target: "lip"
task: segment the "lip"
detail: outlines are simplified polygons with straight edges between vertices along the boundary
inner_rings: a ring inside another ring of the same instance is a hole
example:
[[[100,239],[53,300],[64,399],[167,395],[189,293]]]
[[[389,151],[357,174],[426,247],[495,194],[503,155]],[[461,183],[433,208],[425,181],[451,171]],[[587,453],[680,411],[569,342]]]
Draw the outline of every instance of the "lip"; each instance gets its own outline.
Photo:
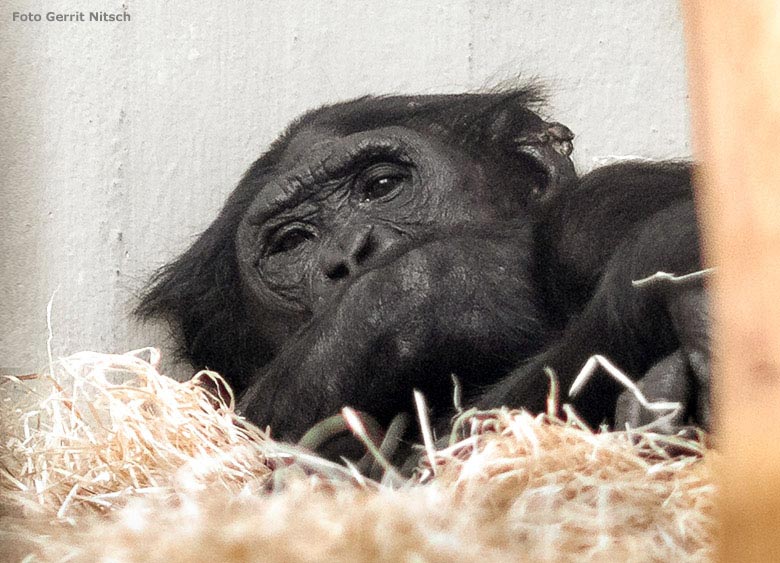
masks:
[[[443,230],[428,229],[421,233],[412,235],[407,231],[403,231],[403,238],[389,247],[380,256],[368,258],[364,263],[366,268],[361,268],[360,273],[356,279],[376,269],[382,269],[402,260],[406,254],[433,246],[440,245],[445,248],[450,245],[457,249],[461,249],[462,245],[455,243],[464,239],[476,239],[480,248],[484,249],[489,245],[489,241],[509,238],[515,240],[521,240],[525,234],[530,236],[531,228],[530,223],[523,223],[516,221],[504,221],[491,223],[477,223],[470,225],[458,225],[457,227]]]

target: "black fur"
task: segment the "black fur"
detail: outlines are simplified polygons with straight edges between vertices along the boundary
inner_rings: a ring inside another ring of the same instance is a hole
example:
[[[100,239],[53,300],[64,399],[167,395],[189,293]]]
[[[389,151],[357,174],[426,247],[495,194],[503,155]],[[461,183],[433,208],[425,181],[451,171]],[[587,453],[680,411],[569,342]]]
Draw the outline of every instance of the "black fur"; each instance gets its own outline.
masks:
[[[652,377],[642,384],[651,398],[677,394],[690,408],[675,421],[706,423],[707,332],[685,329],[707,318],[702,284],[636,289],[631,282],[662,270],[681,275],[700,269],[689,164],[628,162],[605,167],[578,179],[568,158],[571,136],[565,127],[542,120],[536,112],[541,96],[534,87],[500,93],[407,97],[368,97],[315,110],[296,121],[247,172],[215,221],[180,259],[158,271],[137,310],[144,317],[165,317],[177,330],[182,354],[196,366],[219,370],[242,396],[240,407],[252,422],[271,425],[277,436],[296,440],[309,426],[349,405],[373,415],[382,424],[411,407],[412,388],[423,389],[437,417],[444,420],[451,414],[452,372],[459,377],[468,403],[489,407],[504,404],[541,410],[549,386],[542,367],[552,366],[565,389],[588,356],[602,352],[638,379],[660,362],[675,369],[667,378]],[[589,422],[614,421],[620,388],[599,376],[575,402]],[[645,421],[630,397],[622,397],[617,423]],[[696,351],[695,370],[687,359]]]

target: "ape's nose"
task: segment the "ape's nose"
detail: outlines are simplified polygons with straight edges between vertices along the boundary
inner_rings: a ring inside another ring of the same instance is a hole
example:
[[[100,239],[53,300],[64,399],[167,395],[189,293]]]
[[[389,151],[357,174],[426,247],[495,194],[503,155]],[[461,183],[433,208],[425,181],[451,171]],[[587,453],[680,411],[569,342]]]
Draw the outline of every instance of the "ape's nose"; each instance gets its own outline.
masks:
[[[325,280],[332,282],[336,282],[357,274],[363,264],[377,251],[373,225],[363,225],[350,230],[334,241],[323,250],[320,259],[320,269]]]
[[[318,258],[312,281],[313,296],[318,300],[328,296],[335,289],[382,263],[381,259],[399,240],[404,235],[401,231],[382,224],[367,224],[346,226],[324,246]]]

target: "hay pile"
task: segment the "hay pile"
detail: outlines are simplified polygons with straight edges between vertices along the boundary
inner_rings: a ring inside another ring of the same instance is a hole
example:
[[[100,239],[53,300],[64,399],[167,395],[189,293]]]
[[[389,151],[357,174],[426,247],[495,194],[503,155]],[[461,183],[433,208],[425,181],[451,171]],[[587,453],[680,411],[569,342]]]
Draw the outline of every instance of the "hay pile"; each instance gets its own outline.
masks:
[[[446,448],[428,451],[414,478],[396,488],[363,478],[355,472],[271,440],[267,434],[236,419],[231,396],[215,397],[197,383],[199,379],[218,377],[207,372],[184,384],[158,374],[156,352],[148,350],[120,356],[81,354],[62,361],[51,376],[3,379],[3,437],[0,453],[0,561],[475,561],[607,560],[616,561],[698,561],[710,558],[715,534],[709,456],[696,455],[699,443],[679,440],[672,449],[664,438],[649,434],[593,433],[573,421],[506,410],[461,415],[459,438]]]

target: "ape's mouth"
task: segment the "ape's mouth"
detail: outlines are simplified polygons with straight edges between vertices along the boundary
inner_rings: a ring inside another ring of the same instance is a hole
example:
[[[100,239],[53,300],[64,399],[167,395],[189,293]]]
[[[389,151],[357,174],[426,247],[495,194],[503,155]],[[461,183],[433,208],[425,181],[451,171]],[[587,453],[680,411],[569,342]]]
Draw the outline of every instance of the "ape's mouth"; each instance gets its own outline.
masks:
[[[462,257],[467,260],[481,273],[492,266],[497,275],[510,276],[513,269],[520,273],[519,268],[527,268],[530,257],[525,242],[531,237],[531,224],[526,221],[515,220],[489,223],[477,223],[457,226],[452,228],[427,231],[413,235],[400,228],[396,228],[401,236],[391,245],[376,253],[370,248],[364,248],[359,258],[359,267],[354,269],[353,283],[366,274],[405,267],[405,262],[420,262],[438,269],[450,267],[465,269],[469,263],[459,263],[458,259]],[[437,284],[440,289],[447,289],[441,284]]]

